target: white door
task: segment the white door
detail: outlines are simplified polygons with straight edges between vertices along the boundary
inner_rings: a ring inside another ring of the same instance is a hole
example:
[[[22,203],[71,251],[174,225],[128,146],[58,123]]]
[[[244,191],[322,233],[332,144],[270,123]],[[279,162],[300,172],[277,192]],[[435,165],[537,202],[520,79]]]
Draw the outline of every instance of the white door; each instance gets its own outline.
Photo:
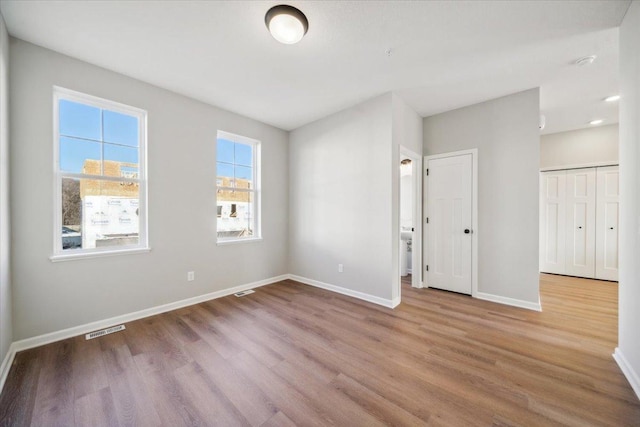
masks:
[[[568,170],[566,176],[567,183],[566,206],[566,274],[576,276],[591,278],[595,278],[595,205],[596,199],[595,168]]]
[[[426,215],[428,219],[427,228],[427,261],[426,282],[427,286],[471,295],[472,291],[472,229],[473,161],[472,154],[462,154],[446,157],[426,160],[427,175],[426,180]]]
[[[559,274],[565,274],[565,242],[566,198],[566,171],[561,171],[541,172],[540,183],[541,192],[540,207],[540,271],[543,272]]]
[[[619,236],[618,228],[619,206],[619,179],[617,166],[610,167],[599,167],[596,174],[597,188],[596,217],[596,272],[595,277],[599,279],[617,281],[618,279],[618,240]]]

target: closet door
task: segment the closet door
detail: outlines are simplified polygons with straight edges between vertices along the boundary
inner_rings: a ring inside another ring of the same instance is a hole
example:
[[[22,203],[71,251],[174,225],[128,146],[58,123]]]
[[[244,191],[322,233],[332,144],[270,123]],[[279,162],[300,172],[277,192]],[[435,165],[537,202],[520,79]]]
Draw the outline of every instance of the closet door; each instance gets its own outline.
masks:
[[[597,212],[596,245],[596,278],[604,280],[618,281],[618,241],[619,235],[618,228],[619,206],[619,179],[617,166],[610,167],[599,167],[597,170],[597,197],[596,208]]]
[[[569,170],[566,174],[567,187],[566,202],[566,274],[576,276],[591,278],[595,278],[595,244],[596,230],[595,226],[596,198],[596,168],[583,169]]]
[[[540,187],[541,191],[540,208],[540,253],[539,260],[541,272],[560,274],[565,274],[565,217],[566,171],[552,171],[550,172],[542,172],[540,176]]]

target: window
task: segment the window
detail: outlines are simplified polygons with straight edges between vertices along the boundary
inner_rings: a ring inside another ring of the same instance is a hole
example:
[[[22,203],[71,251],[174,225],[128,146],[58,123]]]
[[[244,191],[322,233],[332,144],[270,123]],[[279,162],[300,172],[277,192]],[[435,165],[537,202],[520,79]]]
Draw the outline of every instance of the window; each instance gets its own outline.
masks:
[[[259,164],[260,142],[255,140],[221,131],[218,131],[217,138],[216,162],[217,238],[219,243],[232,241],[255,240],[260,239],[260,213]]]
[[[146,144],[146,111],[54,86],[54,158],[55,184],[54,253],[53,260],[100,254],[143,249],[147,249],[145,148]]]

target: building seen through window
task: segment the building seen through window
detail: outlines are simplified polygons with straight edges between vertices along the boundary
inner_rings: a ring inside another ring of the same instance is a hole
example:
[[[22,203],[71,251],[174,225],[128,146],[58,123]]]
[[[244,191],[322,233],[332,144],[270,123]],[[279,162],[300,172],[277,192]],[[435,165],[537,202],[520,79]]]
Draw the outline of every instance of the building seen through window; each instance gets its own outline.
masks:
[[[259,237],[258,227],[259,221],[258,163],[259,147],[259,142],[248,138],[219,131],[218,134],[216,156],[217,154],[216,171],[217,235],[219,241],[234,240]]]
[[[146,221],[140,214],[147,211],[140,204],[146,187],[141,172],[141,160],[144,144],[143,138],[145,113],[139,110],[62,89],[55,92],[57,104],[57,171],[59,190],[59,207],[60,217],[56,221],[61,233],[54,246],[54,253],[77,253],[87,251],[107,251],[111,248],[118,249],[146,246],[146,232],[141,240],[141,231],[146,229]]]

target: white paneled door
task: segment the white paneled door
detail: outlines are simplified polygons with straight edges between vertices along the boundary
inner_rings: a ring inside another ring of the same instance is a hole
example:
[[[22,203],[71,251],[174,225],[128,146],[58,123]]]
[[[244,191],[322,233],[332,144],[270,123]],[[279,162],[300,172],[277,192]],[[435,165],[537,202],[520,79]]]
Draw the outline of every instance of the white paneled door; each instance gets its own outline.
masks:
[[[558,274],[565,274],[565,225],[566,215],[565,211],[566,205],[566,171],[554,171],[541,173],[540,185],[541,191],[540,208],[540,271]]]
[[[568,170],[566,176],[567,187],[566,198],[566,274],[576,276],[591,278],[595,278],[595,264],[596,212],[595,208],[596,202],[596,173],[595,168]]]
[[[618,166],[598,168],[596,176],[597,188],[596,218],[597,222],[596,251],[595,257],[596,259],[596,277],[600,279],[618,281],[618,246],[619,188]]]
[[[472,172],[473,160],[472,154],[462,154],[438,158],[426,158],[425,166],[428,170],[426,185],[425,212],[428,219],[427,228],[426,282],[429,287],[437,288],[470,295],[472,291],[472,241],[473,237],[472,222],[473,174]]]

